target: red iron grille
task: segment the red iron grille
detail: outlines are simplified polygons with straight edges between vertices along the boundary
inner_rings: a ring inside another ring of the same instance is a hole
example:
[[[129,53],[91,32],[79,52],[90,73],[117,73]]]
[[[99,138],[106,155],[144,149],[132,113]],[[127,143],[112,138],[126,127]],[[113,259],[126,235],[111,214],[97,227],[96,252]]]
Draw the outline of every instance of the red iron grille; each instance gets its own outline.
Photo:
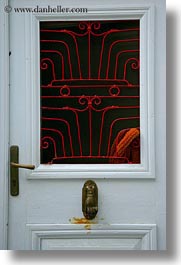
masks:
[[[139,112],[140,105],[139,100],[139,20],[121,21],[117,21],[49,22],[41,22],[40,39],[41,59],[40,63],[41,73],[41,163],[57,164],[70,163],[140,163],[140,143],[138,134],[129,144],[126,148],[124,153],[120,157],[117,147],[119,143],[117,139],[122,140],[131,128],[139,128],[140,117]]]

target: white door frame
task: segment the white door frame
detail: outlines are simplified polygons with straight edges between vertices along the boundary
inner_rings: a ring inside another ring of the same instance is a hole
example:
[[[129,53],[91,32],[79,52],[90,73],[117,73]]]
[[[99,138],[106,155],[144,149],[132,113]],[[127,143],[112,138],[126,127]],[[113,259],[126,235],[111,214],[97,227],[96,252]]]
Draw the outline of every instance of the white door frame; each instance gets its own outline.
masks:
[[[1,57],[0,64],[0,236],[0,249],[7,249],[7,245],[8,211],[8,186],[9,188],[8,179],[8,175],[9,165],[8,167],[9,159],[9,32],[8,13],[5,12],[4,9],[8,4],[8,0],[0,0],[0,37],[1,35],[0,42],[0,59]]]
[[[36,165],[36,169],[31,174],[28,172],[28,178],[42,179],[49,178],[49,172],[51,172],[51,178],[76,178],[83,174],[81,173],[86,171],[86,179],[89,174],[92,179],[92,172],[96,173],[96,178],[109,178],[111,173],[112,178],[144,178],[156,178],[155,167],[155,118],[154,95],[155,91],[154,86],[154,42],[155,38],[154,21],[154,5],[149,1],[149,3],[145,3],[141,1],[142,5],[134,3],[131,5],[124,5],[116,8],[100,7],[94,9],[90,8],[86,17],[76,14],[77,15],[70,14],[67,18],[67,15],[62,15],[52,14],[51,18],[46,14],[29,14],[25,19],[25,23],[27,26],[26,35],[24,40],[27,44],[25,53],[26,58],[30,58],[31,64],[27,66],[25,73],[28,96],[28,101],[26,105],[26,120],[32,122],[27,122],[26,126],[25,134],[28,140],[30,133],[32,136],[29,145],[31,148],[26,157],[26,161]],[[39,22],[48,20],[55,21],[64,19],[69,20],[102,19],[119,19],[120,17],[126,19],[140,19],[140,23],[141,29],[140,33],[141,37],[140,45],[141,49],[140,58],[141,62],[140,95],[140,119],[141,141],[144,139],[141,146],[141,164],[131,165],[130,164],[116,165],[105,164],[98,167],[95,165],[73,165],[69,164],[63,166],[63,170],[59,165],[40,165],[39,161],[40,153],[40,144],[39,133],[40,123],[39,119],[40,113],[40,108],[38,98],[40,97],[40,93],[37,89],[40,83],[39,77],[34,78],[35,75],[40,76],[39,67],[39,47],[34,47],[35,43],[39,43]],[[28,18],[32,15],[31,20]],[[36,107],[32,107],[34,103]],[[67,177],[67,172],[69,173]]]

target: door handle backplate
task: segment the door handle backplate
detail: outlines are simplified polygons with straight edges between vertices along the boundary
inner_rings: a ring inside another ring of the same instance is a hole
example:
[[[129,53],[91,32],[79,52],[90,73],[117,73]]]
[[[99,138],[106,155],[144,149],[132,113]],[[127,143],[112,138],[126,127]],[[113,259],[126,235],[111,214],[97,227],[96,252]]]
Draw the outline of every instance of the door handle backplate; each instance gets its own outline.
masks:
[[[13,196],[18,196],[19,194],[19,168],[23,168],[32,170],[36,167],[34,165],[20,164],[19,163],[19,147],[15,145],[14,145],[10,147],[10,194]]]

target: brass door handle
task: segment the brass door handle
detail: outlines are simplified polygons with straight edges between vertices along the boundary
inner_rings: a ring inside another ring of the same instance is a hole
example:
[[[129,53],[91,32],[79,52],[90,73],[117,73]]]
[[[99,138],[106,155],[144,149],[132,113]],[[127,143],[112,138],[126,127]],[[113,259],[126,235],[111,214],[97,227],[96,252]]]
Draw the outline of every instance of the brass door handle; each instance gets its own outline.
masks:
[[[9,164],[13,167],[18,168],[22,168],[31,170],[35,169],[35,165],[21,164],[13,162],[12,162]]]
[[[19,194],[19,168],[30,169],[28,170],[32,170],[36,167],[34,165],[24,164],[19,164],[19,147],[15,145],[10,147],[10,192],[12,196],[18,196]]]
[[[82,192],[82,211],[86,219],[90,220],[94,218],[95,218],[96,215],[98,211],[98,190],[97,186],[95,182],[91,180],[87,180],[89,181],[86,181],[83,187]]]

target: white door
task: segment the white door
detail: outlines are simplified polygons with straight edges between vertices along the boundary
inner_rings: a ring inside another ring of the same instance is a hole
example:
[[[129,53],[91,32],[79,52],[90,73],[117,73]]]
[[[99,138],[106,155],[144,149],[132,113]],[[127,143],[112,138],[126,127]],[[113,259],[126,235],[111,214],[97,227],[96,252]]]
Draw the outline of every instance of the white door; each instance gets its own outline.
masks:
[[[5,11],[9,13],[10,43],[10,146],[19,146],[19,163],[35,165],[33,170],[11,167],[10,174],[19,172],[19,194],[16,194],[18,184],[13,174],[12,187],[9,196],[8,248],[21,250],[104,249],[132,250],[136,249],[153,250],[162,250],[166,249],[165,230],[165,1],[122,0],[118,1],[80,1],[76,3],[72,1],[61,1],[61,8],[58,1],[24,1],[10,0]],[[95,181],[98,191],[98,201],[94,185],[87,185],[83,193],[82,188],[87,180]],[[18,162],[11,153],[11,162]],[[84,207],[84,216],[82,210],[82,199]],[[80,8],[74,11],[70,8]]]

